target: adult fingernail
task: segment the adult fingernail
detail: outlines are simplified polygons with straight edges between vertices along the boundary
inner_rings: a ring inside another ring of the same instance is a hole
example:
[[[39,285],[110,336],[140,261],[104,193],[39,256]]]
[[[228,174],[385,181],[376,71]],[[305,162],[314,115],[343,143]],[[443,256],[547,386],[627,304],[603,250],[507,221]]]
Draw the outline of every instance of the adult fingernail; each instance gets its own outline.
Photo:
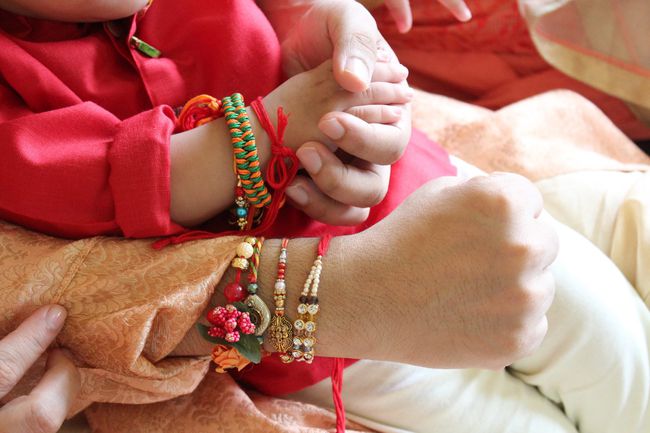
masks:
[[[308,196],[306,191],[301,186],[297,185],[291,185],[286,190],[286,195],[296,204],[301,207],[307,206],[308,201]]]
[[[311,147],[303,147],[298,150],[296,154],[302,165],[310,174],[317,174],[321,170],[322,166],[322,160],[318,152],[315,148]]]
[[[320,130],[332,140],[338,140],[342,138],[345,134],[345,130],[339,121],[335,118],[330,118],[319,123]]]
[[[391,110],[392,113],[395,117],[400,118],[402,117],[403,112],[401,108],[396,107],[392,107]]]
[[[472,17],[472,13],[471,12],[465,3],[461,3],[456,11],[456,16],[460,21],[465,22],[469,21]]]
[[[352,58],[347,59],[344,70],[357,77],[361,82],[366,83],[370,83],[370,72],[365,62],[359,58],[355,57],[350,57]]]
[[[64,321],[67,314],[65,309],[58,305],[52,305],[47,311],[45,320],[50,330],[56,330],[60,329]]]

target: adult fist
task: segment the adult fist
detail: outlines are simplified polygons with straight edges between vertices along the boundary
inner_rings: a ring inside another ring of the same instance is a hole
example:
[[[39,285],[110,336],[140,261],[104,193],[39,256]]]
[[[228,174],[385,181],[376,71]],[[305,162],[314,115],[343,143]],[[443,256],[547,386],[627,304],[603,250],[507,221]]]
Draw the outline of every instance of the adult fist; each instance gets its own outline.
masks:
[[[59,350],[54,350],[49,354],[46,371],[42,379],[29,395],[14,399],[0,409],[0,433],[54,433],[59,430],[79,390],[80,382],[79,374],[72,362]],[[61,306],[53,305],[40,308],[14,331],[0,341],[0,397],[6,396],[30,367],[45,351],[62,328],[66,315],[65,311]]]
[[[392,336],[382,353],[373,354],[377,358],[441,368],[501,368],[534,351],[542,341],[547,329],[546,313],[554,296],[554,280],[548,268],[558,253],[558,242],[554,231],[538,219],[542,208],[541,196],[531,183],[521,176],[509,174],[496,174],[485,177],[477,177],[465,182],[455,178],[442,178],[429,183],[415,192],[392,214],[372,228],[358,235],[356,241],[366,245],[362,270],[367,286],[374,289],[371,309],[376,310],[378,334]]]

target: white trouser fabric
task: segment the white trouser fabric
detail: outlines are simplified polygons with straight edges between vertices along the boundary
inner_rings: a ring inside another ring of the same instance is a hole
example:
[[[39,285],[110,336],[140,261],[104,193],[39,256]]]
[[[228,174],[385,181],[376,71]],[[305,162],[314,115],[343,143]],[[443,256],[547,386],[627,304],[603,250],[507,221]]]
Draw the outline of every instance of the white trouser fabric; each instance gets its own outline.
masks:
[[[650,171],[642,172],[598,171],[582,171],[554,177],[537,182],[538,187],[544,196],[546,210],[558,220],[588,238],[607,255],[611,258],[632,284],[650,309]]]
[[[612,261],[584,237],[562,224],[552,221],[560,236],[560,254],[552,269],[556,282],[556,298],[548,313],[549,331],[539,350],[533,355],[512,365],[507,371],[465,370],[438,370],[383,362],[361,361],[345,370],[343,396],[349,417],[381,432],[474,433],[545,433],[564,432],[601,433],[650,433],[650,314],[632,286]],[[326,380],[290,397],[331,408],[331,384]],[[472,170],[460,164],[464,174]]]

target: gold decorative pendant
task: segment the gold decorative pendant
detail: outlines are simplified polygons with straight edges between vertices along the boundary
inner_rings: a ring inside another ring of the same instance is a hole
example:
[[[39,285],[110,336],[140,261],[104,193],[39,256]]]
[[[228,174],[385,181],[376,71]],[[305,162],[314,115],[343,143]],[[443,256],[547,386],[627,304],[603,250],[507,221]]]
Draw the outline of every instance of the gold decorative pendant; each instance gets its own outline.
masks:
[[[251,321],[256,325],[255,336],[262,336],[269,326],[271,319],[271,313],[268,307],[258,295],[250,295],[244,301],[245,305],[252,310]]]
[[[293,334],[292,324],[285,316],[275,315],[271,320],[269,331],[269,338],[271,343],[277,352],[283,353],[288,351],[292,348]]]

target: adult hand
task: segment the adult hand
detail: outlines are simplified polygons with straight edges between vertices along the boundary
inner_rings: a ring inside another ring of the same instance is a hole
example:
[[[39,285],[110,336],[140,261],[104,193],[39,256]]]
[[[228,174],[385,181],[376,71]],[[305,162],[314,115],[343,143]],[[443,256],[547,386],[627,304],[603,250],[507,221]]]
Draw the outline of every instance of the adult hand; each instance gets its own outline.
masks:
[[[329,59],[333,60],[333,71],[336,80],[341,87],[352,92],[361,92],[368,88],[377,61],[398,61],[378,30],[375,20],[365,7],[353,0],[328,0],[322,1],[301,2],[302,6],[300,17],[294,20],[294,24],[285,32],[282,45],[284,70],[290,76],[312,69]],[[288,16],[296,11],[285,7],[271,16],[274,27],[281,27],[284,22],[291,21]],[[304,3],[308,3],[311,7],[305,8]]]
[[[47,369],[42,379],[29,395],[14,399],[0,409],[0,433],[54,433],[59,430],[78,392],[80,385],[79,373],[72,362],[59,350],[53,350],[48,356]],[[63,326],[67,312],[61,306],[51,305],[39,309],[15,330],[0,341],[0,397],[6,396],[30,367],[44,352],[52,342]]]
[[[496,174],[491,176],[474,178],[466,182],[455,178],[441,178],[425,185],[414,193],[392,214],[365,232],[353,236],[353,242],[359,247],[348,246],[349,251],[365,251],[360,259],[348,258],[364,287],[374,288],[362,296],[369,297],[364,308],[371,312],[361,318],[364,327],[382,336],[392,335],[389,345],[374,344],[371,357],[440,368],[501,368],[529,354],[539,346],[547,330],[546,314],[554,295],[554,280],[548,268],[557,255],[558,241],[555,232],[538,218],[543,205],[540,193],[523,177],[511,174]]]
[[[413,19],[410,3],[410,0],[386,0],[384,1],[396,24],[398,29],[401,33],[405,33],[411,30]],[[469,21],[472,17],[471,12],[463,0],[436,0],[446,8],[460,21],[464,22]]]

